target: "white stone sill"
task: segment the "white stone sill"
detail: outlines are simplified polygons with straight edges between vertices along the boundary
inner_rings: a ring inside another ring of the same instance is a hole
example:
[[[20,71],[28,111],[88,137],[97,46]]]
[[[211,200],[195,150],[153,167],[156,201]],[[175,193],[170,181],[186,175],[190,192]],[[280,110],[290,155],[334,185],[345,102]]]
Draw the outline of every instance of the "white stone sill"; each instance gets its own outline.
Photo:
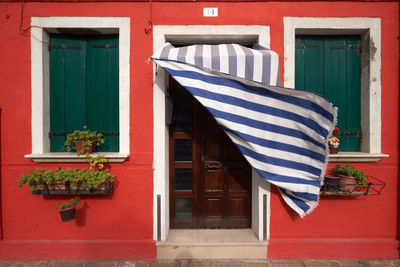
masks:
[[[329,162],[376,162],[382,159],[383,158],[389,157],[389,155],[388,154],[376,153],[354,152],[340,152],[336,154],[330,154],[329,157]]]
[[[81,162],[88,162],[84,154],[79,156],[75,154],[77,153],[71,152],[51,152],[53,153],[30,154],[25,155],[25,158],[31,158],[34,162],[43,163],[60,163]],[[120,163],[125,161],[129,157],[129,153],[109,152],[100,152],[98,153],[93,153],[92,156],[100,155],[104,155],[106,159],[110,162],[115,162]]]

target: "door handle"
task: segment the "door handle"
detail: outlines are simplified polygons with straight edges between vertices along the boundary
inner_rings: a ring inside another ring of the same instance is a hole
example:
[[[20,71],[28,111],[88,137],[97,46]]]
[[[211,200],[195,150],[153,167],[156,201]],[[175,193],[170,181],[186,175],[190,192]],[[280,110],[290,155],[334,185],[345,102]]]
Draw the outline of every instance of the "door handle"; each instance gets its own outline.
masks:
[[[204,161],[204,168],[208,170],[218,170],[224,165],[219,161]]]

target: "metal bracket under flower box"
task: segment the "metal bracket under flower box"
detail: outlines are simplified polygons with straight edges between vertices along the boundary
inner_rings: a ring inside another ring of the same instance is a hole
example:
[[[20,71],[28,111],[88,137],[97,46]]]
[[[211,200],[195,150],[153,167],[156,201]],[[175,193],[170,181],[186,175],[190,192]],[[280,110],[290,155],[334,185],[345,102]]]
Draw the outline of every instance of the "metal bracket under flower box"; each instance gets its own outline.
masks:
[[[38,188],[33,191],[32,190],[32,194],[37,195],[41,194],[46,195],[71,195],[98,194],[108,194],[113,186],[113,183],[109,183],[101,185],[97,188],[87,190],[83,188],[75,187],[71,187],[64,185],[43,186],[42,188]]]
[[[354,182],[353,184],[348,184],[346,190],[343,190],[339,183],[331,182],[326,180],[324,186],[321,188],[320,195],[376,195],[380,195],[382,191],[385,186],[385,182],[382,181],[372,176],[367,176],[367,181],[366,185],[362,185],[362,184],[358,182]],[[338,180],[345,178],[338,177]]]

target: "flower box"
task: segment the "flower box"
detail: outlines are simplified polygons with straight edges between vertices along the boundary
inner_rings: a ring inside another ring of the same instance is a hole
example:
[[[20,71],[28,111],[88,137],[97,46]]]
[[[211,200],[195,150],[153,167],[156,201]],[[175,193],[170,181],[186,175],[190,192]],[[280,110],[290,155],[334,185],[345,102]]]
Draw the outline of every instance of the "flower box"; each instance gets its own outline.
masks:
[[[32,194],[37,195],[68,195],[75,194],[73,195],[94,194],[108,194],[111,190],[113,186],[113,182],[106,182],[104,183],[99,185],[99,187],[88,190],[79,186],[76,186],[72,187],[64,185],[50,186],[46,187],[38,188],[32,192]]]
[[[385,182],[384,182],[377,178],[367,175],[367,181],[366,185],[362,185],[361,183],[354,181],[349,180],[345,177],[337,175],[326,175],[325,179],[325,183],[320,192],[321,195],[345,195],[349,196],[366,195],[380,195],[382,191],[385,186]]]

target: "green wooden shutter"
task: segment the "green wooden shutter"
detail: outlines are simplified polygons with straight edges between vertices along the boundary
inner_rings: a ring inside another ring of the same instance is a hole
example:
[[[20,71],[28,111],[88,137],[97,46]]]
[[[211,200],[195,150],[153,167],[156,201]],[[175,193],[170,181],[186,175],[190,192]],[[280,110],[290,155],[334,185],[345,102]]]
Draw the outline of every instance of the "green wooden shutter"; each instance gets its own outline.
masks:
[[[296,47],[295,60],[296,64],[295,69],[295,79],[296,89],[306,90],[315,92],[323,96],[324,85],[323,74],[323,38],[318,36],[308,36],[303,38],[296,38]]]
[[[339,108],[338,117],[338,126],[345,135],[341,136],[339,151],[360,151],[360,139],[357,133],[360,133],[360,51],[359,53],[360,40],[359,36],[296,36],[295,67],[295,88],[309,90],[321,94],[331,101],[335,107]]]
[[[105,133],[105,143],[96,151],[119,151],[119,69],[118,36],[106,36],[84,37],[52,35],[49,48],[50,52],[50,132],[53,134],[50,141],[50,152],[65,152],[64,142],[66,137],[59,134],[72,132],[77,129],[82,129],[85,124],[89,129]]]
[[[347,37],[346,51],[347,53],[347,75],[346,79],[347,85],[347,122],[346,129],[349,133],[353,133],[353,134],[346,137],[345,139],[347,143],[345,148],[349,151],[360,151],[361,127],[360,120],[361,122],[361,80],[360,45],[360,38],[357,36],[351,37]],[[354,135],[354,133],[360,133],[358,135]]]
[[[50,147],[50,151],[55,152],[60,152],[65,151],[64,141],[66,136],[58,135],[59,133],[71,132],[76,129],[80,129],[86,124],[86,92],[85,85],[86,81],[85,56],[85,41],[77,37],[52,36],[50,42],[50,131],[56,135],[51,137]]]
[[[119,66],[118,37],[112,36],[102,36],[101,38],[94,37],[87,41],[87,67],[88,71],[87,78],[87,93],[88,97],[87,104],[87,124],[89,129],[104,133],[108,133],[105,137],[105,143],[98,148],[97,151],[119,151],[119,121],[119,73],[118,68]]]

